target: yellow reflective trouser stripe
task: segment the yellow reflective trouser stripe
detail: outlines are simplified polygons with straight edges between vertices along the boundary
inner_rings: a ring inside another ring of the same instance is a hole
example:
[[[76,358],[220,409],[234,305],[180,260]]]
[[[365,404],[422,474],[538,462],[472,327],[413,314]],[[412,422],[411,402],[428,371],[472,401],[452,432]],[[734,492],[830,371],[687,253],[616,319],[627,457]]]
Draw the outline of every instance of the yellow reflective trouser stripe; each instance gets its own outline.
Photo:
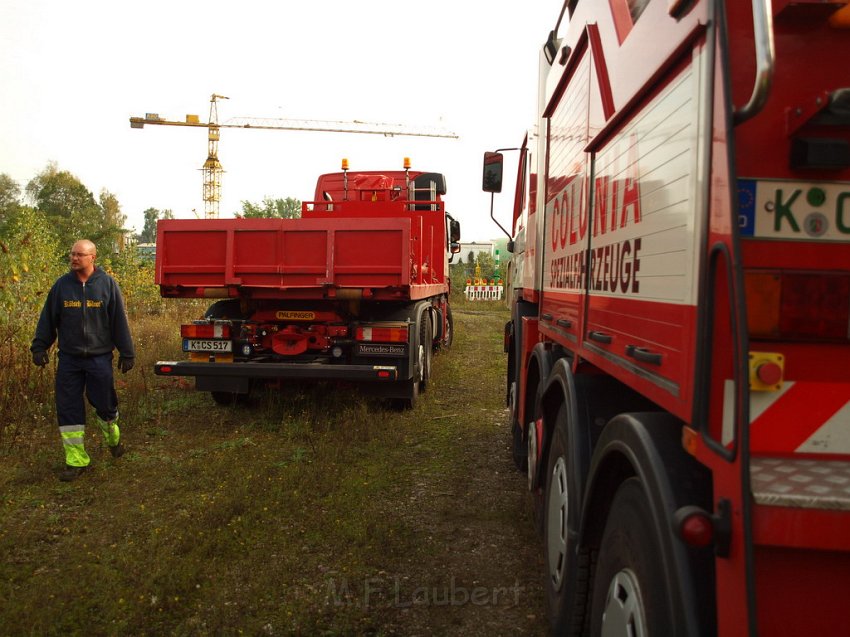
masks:
[[[84,425],[73,425],[71,426],[64,426],[60,427],[60,433],[64,444],[68,445],[79,444],[83,444],[84,440]]]
[[[120,430],[118,426],[118,416],[112,421],[106,422],[97,417],[97,423],[103,435],[106,444],[111,447],[117,445],[120,439]]]
[[[88,466],[90,463],[90,459],[84,447],[84,425],[73,425],[69,426],[60,426],[60,434],[62,438],[66,459],[66,464],[73,466]]]

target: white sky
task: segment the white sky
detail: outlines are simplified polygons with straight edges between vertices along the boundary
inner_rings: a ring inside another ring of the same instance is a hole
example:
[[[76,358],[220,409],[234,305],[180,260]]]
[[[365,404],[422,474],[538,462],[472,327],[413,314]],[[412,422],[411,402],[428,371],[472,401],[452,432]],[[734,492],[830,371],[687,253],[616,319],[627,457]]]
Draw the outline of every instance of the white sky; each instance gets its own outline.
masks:
[[[429,0],[423,3],[383,0],[294,2],[282,0],[208,1],[1,0],[0,17],[0,172],[10,175],[22,188],[51,161],[77,176],[97,197],[104,188],[116,195],[131,227],[141,230],[145,208],[172,209],[178,218],[192,218],[192,209],[203,215],[201,166],[207,155],[206,129],[153,126],[132,130],[127,119],[153,111],[169,120],[181,120],[190,112],[207,122],[212,92],[230,97],[219,104],[219,122],[235,117],[275,117],[374,121],[422,126],[439,125],[460,135],[459,140],[311,132],[222,129],[218,153],[223,167],[221,217],[240,211],[242,199],[260,203],[262,197],[312,199],[316,175],[339,170],[341,157],[349,158],[351,170],[401,169],[403,156],[411,156],[413,168],[446,174],[448,211],[461,221],[464,242],[502,236],[489,219],[490,196],[480,190],[483,151],[518,145],[535,114],[538,53],[560,10],[561,0],[500,1],[496,0]],[[507,189],[497,196],[497,217],[507,227],[511,194]]]

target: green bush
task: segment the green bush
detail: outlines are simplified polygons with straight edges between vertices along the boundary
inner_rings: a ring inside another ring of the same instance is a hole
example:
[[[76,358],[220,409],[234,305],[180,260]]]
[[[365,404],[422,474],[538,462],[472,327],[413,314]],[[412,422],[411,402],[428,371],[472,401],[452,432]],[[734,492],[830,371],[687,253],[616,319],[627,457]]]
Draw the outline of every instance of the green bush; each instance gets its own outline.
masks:
[[[52,380],[44,371],[32,365],[29,348],[41,308],[53,281],[63,270],[60,254],[62,250],[45,217],[33,209],[24,207],[4,226],[0,242],[0,304],[6,311],[0,313],[0,426],[0,438],[15,439],[20,432],[21,423],[43,420],[50,411]]]

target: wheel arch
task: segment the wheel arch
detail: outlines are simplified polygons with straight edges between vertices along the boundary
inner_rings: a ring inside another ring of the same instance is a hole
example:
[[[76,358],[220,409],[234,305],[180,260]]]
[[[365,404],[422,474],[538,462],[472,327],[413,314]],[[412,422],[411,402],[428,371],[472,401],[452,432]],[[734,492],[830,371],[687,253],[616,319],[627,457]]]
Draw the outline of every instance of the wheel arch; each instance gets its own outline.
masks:
[[[590,455],[590,436],[585,422],[581,419],[583,398],[582,391],[583,380],[581,376],[576,377],[571,368],[571,357],[567,353],[555,358],[541,393],[536,412],[542,416],[544,425],[543,447],[540,461],[541,473],[538,478],[540,484],[545,485],[546,476],[542,475],[543,469],[547,464],[550,446],[560,407],[564,405],[567,411],[567,438],[574,447],[569,450],[573,461],[578,464],[573,474],[580,484],[577,490],[580,500],[578,504],[580,510],[588,468]]]
[[[531,352],[526,370],[524,418],[522,423],[523,437],[525,441],[528,431],[527,423],[537,417],[540,413],[543,396],[555,359],[549,346],[544,343],[537,343]]]
[[[439,349],[442,345],[443,340],[446,332],[446,324],[451,311],[448,295],[442,295],[433,301],[430,310],[432,314],[432,322],[434,329],[434,348]]]
[[[621,413],[607,423],[595,447],[590,464],[579,532],[579,550],[597,551],[600,545],[612,499],[620,485],[630,477],[638,478],[651,505],[651,515],[659,535],[665,579],[669,584],[666,590],[672,621],[686,635],[710,634],[715,623],[713,599],[713,554],[710,549],[696,549],[688,546],[675,534],[672,522],[675,511],[688,503],[710,508],[711,498],[708,472],[681,448],[681,422],[667,413]]]
[[[528,317],[536,316],[538,312],[537,305],[525,301],[520,298],[513,303],[511,309],[511,319],[506,325],[506,335],[509,334],[507,346],[508,366],[506,377],[506,399],[511,400],[511,383],[516,384],[522,367],[521,363],[523,354],[522,347],[523,340],[522,333],[523,328],[522,319]],[[518,418],[519,409],[517,405],[512,406],[513,415],[525,433],[525,423]]]

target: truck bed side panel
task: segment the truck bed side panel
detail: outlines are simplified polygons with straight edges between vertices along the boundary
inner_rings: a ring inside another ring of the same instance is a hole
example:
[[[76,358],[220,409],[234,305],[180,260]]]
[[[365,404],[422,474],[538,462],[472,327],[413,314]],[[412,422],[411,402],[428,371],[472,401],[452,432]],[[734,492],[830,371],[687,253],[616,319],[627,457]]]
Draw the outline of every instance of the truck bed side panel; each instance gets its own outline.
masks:
[[[247,288],[321,288],[325,286],[348,287],[403,287],[411,284],[409,245],[411,232],[410,218],[340,219],[168,220],[159,222],[156,283],[164,288],[222,288],[228,286]]]

